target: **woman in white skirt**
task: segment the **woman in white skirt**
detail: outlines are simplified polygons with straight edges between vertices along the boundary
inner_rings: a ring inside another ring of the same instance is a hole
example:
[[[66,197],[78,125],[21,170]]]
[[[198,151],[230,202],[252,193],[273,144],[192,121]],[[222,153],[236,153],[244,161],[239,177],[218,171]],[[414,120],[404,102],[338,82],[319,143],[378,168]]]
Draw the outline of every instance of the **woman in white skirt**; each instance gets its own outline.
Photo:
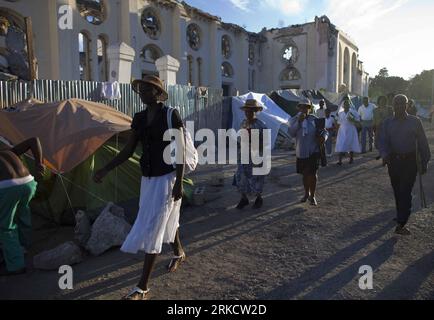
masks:
[[[345,97],[343,103],[343,110],[339,112],[338,117],[339,128],[336,143],[336,151],[339,155],[339,160],[338,165],[342,165],[342,161],[344,154],[349,153],[350,157],[349,163],[352,164],[354,161],[354,153],[361,153],[361,147],[358,136],[356,125],[360,118],[359,114],[355,110],[354,108],[351,108],[349,97]]]
[[[134,116],[132,124],[132,134],[125,148],[107,165],[95,174],[94,180],[98,183],[112,170],[127,160],[132,156],[139,142],[142,144],[143,151],[140,163],[142,174],[139,211],[135,222],[121,249],[125,253],[136,254],[140,251],[146,252],[142,276],[138,284],[124,299],[129,300],[146,300],[149,296],[148,282],[157,257],[161,253],[163,243],[171,244],[174,251],[174,256],[168,266],[168,272],[174,272],[186,258],[179,237],[179,220],[181,203],[183,191],[182,184],[184,173],[184,164],[177,165],[175,170],[173,165],[164,161],[164,151],[170,142],[163,141],[163,136],[169,126],[167,118],[168,108],[158,101],[166,101],[168,96],[160,79],[154,76],[147,76],[142,80],[133,81],[133,90],[139,94],[143,103],[147,105],[146,110],[138,113]],[[172,116],[172,128],[183,131],[183,124],[179,112],[175,110]],[[180,134],[181,139],[177,139],[177,150],[184,150],[185,146],[184,135]]]

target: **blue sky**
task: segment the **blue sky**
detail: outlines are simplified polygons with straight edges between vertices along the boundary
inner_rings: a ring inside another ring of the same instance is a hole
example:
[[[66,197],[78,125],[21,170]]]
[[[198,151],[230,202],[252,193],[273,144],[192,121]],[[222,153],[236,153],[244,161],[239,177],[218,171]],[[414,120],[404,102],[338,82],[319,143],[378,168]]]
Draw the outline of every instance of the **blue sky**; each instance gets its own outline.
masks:
[[[258,32],[264,27],[270,28],[308,22],[313,21],[314,17],[326,14],[337,27],[345,32],[355,41],[359,48],[360,57],[371,76],[375,76],[382,67],[387,67],[391,75],[408,78],[425,70],[434,69],[434,0],[429,0],[185,0],[189,4],[210,13],[221,17],[223,21],[246,26],[248,31]]]

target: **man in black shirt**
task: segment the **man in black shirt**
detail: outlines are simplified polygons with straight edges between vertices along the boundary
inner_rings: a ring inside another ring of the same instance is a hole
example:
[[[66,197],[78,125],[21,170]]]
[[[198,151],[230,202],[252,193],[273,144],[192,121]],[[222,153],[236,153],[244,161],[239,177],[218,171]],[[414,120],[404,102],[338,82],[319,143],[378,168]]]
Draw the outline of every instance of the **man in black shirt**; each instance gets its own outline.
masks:
[[[143,150],[140,162],[142,176],[139,213],[132,229],[121,249],[124,252],[135,254],[139,251],[146,252],[142,276],[139,283],[124,299],[131,300],[146,300],[149,295],[148,281],[157,257],[161,252],[162,243],[171,243],[175,255],[168,267],[169,272],[174,272],[186,257],[179,238],[179,213],[183,192],[182,182],[184,175],[184,163],[177,164],[175,168],[172,164],[168,164],[164,161],[163,152],[170,143],[163,140],[164,133],[169,129],[167,115],[168,109],[159,101],[165,101],[169,98],[161,80],[154,76],[147,76],[142,80],[133,81],[133,90],[139,94],[143,103],[147,106],[146,110],[136,114],[132,122],[132,133],[124,149],[108,164],[102,169],[96,172],[94,179],[98,184],[113,169],[129,159],[133,154],[139,141],[142,145]],[[183,125],[179,112],[175,110],[172,116],[172,128],[181,130],[180,139],[176,139],[177,150],[184,150],[185,146],[184,136],[182,133]]]

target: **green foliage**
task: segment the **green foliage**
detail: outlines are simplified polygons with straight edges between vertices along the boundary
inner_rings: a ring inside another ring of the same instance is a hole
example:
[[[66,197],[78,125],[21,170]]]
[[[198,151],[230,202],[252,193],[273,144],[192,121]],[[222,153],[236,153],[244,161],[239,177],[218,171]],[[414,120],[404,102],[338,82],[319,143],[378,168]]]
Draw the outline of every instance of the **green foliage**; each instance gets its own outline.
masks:
[[[434,70],[424,71],[421,73],[408,80],[403,79],[402,77],[390,76],[387,68],[382,68],[376,77],[371,80],[369,91],[370,98],[374,100],[382,95],[386,96],[391,93],[404,93],[410,98],[425,104],[431,101],[433,93],[434,79]]]
[[[417,101],[422,101],[427,102],[431,101],[433,92],[434,80],[434,70],[426,71],[421,72],[421,74],[417,75],[410,80],[408,90],[407,92],[409,96]]]

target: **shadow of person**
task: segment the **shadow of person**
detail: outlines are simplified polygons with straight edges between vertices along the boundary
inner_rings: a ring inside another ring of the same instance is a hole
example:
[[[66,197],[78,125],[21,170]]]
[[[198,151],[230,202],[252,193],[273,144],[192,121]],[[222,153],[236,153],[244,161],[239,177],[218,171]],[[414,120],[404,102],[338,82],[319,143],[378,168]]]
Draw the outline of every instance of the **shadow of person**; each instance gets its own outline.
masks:
[[[430,253],[422,257],[407,268],[390,284],[383,289],[375,298],[380,300],[393,299],[406,300],[415,298],[415,296],[423,283],[433,272],[434,251],[431,251]],[[434,291],[431,295],[431,298],[433,298]]]
[[[263,293],[260,297],[262,299],[293,299],[298,295],[307,289],[316,282],[324,278],[336,268],[355,255],[361,250],[382,237],[393,228],[394,224],[391,220],[390,222],[371,234],[363,238],[340,250],[333,255],[307,271],[297,278],[286,283],[268,292]],[[382,247],[385,249],[389,247]]]

